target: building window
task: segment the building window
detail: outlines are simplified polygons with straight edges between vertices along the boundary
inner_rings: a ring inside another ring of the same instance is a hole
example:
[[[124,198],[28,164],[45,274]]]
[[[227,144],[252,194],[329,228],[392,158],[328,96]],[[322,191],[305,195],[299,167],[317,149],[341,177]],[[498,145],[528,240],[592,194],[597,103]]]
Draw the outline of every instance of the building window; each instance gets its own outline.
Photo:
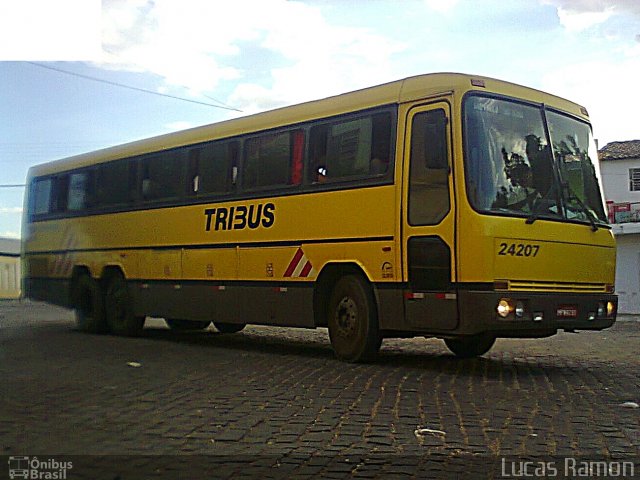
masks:
[[[640,191],[640,168],[633,168],[629,169],[629,185],[630,191]]]

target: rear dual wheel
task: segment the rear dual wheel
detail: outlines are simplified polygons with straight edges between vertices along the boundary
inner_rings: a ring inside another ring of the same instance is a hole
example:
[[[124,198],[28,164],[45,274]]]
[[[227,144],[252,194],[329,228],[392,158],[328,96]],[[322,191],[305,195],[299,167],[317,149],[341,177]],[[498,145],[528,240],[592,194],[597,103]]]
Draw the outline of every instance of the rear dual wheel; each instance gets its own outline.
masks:
[[[133,303],[127,283],[123,276],[118,274],[111,277],[108,282],[105,294],[105,310],[106,322],[110,330],[113,334],[127,336],[138,336],[142,331],[145,320],[145,316],[136,316],[133,307]]]
[[[75,310],[76,324],[79,331],[90,333],[105,333],[108,329],[105,316],[104,301],[103,295],[98,282],[87,274],[83,274],[78,279],[74,288],[74,297],[73,301]]]

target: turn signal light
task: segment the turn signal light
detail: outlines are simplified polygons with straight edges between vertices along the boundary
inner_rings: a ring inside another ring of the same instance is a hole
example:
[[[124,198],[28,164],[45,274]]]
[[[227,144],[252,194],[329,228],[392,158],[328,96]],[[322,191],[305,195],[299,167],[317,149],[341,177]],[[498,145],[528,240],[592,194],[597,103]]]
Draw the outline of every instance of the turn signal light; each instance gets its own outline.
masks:
[[[597,315],[599,318],[612,317],[615,313],[615,303],[611,301],[603,302],[598,303]]]
[[[607,304],[607,316],[610,317],[614,315],[615,311],[615,303],[611,301],[608,301]]]

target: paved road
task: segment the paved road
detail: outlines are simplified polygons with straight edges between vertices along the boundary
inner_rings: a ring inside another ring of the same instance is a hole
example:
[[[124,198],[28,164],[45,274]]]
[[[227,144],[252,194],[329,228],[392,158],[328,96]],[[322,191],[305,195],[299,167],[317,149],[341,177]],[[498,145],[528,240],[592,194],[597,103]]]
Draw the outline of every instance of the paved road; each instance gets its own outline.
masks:
[[[640,401],[640,321],[623,320],[607,331],[564,334],[542,340],[500,340],[484,359],[458,360],[450,355],[442,342],[434,339],[385,340],[379,362],[363,365],[347,365],[334,359],[325,329],[313,330],[248,327],[240,334],[224,335],[214,332],[176,333],[167,329],[161,320],[150,319],[142,339],[82,334],[73,330],[73,315],[68,311],[36,303],[0,302],[0,446],[5,456],[38,456],[39,461],[67,459],[74,464],[65,478],[185,478],[185,470],[193,478],[514,478],[544,464],[549,478],[564,478],[563,473],[578,475],[584,462],[603,461],[611,468],[633,465],[634,478],[640,478],[640,408],[634,408]],[[0,479],[10,471],[0,464]]]

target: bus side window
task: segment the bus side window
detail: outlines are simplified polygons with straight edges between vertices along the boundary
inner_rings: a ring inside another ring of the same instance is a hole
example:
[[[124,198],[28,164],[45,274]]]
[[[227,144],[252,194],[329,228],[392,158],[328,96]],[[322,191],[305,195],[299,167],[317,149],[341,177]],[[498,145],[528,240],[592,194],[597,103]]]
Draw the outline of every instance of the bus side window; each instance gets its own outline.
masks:
[[[112,162],[104,163],[99,165],[96,172],[96,187],[95,204],[99,207],[108,207],[117,205],[130,204],[133,200],[131,186],[132,179],[131,176],[132,172],[131,165],[136,160],[119,160]]]
[[[311,129],[310,140],[310,183],[318,183],[364,179],[386,175],[389,170],[391,151],[391,115],[386,112],[379,114],[327,124],[315,126]]]
[[[264,187],[295,185],[301,183],[302,159],[304,148],[304,134],[300,129],[278,133],[271,133],[248,139],[245,143],[244,153],[243,186],[248,189]]]
[[[67,207],[67,202],[69,187],[69,175],[60,175],[55,178],[54,189],[52,196],[52,212],[60,213],[66,211]]]
[[[202,147],[194,148],[189,151],[189,168],[188,181],[189,183],[188,192],[191,195],[222,194],[231,191],[233,183],[232,174],[232,169],[236,164],[236,159],[238,150],[237,142],[216,142]]]
[[[327,125],[320,125],[312,128],[310,134],[309,147],[310,163],[309,176],[308,181],[311,183],[323,183],[327,180],[326,176],[327,172],[326,163],[327,165],[327,138],[329,126]]]
[[[92,206],[93,188],[93,171],[87,171],[85,172],[73,173],[69,175],[69,185],[66,210],[75,212],[82,211]]]
[[[181,152],[177,151],[165,152],[143,159],[142,164],[142,193],[143,199],[152,201],[170,199],[180,197],[183,191],[183,164],[181,157]]]
[[[201,152],[202,152],[202,148],[192,148],[188,153],[188,163],[187,186],[187,195],[195,195],[199,193],[200,189],[200,173],[199,169]]]
[[[444,109],[438,109],[416,114],[413,118],[411,138],[408,218],[411,225],[431,225],[439,223],[446,215],[450,208],[448,182],[449,166],[447,144],[447,118]]]
[[[47,178],[45,179],[37,179],[32,183],[29,209],[29,213],[36,216],[48,214],[51,210],[51,199],[53,179],[51,178]]]
[[[343,179],[367,174],[369,170],[369,164],[371,157],[371,135],[372,131],[371,118],[367,117],[332,125],[329,130],[327,138],[327,176],[332,180]]]
[[[388,113],[382,113],[372,116],[372,136],[371,159],[369,173],[373,176],[377,176],[386,175],[389,170],[391,155],[391,115]]]
[[[291,140],[292,144],[292,157],[291,168],[290,183],[293,185],[299,185],[302,183],[303,169],[304,145],[304,132],[301,130],[297,130],[293,132]]]

